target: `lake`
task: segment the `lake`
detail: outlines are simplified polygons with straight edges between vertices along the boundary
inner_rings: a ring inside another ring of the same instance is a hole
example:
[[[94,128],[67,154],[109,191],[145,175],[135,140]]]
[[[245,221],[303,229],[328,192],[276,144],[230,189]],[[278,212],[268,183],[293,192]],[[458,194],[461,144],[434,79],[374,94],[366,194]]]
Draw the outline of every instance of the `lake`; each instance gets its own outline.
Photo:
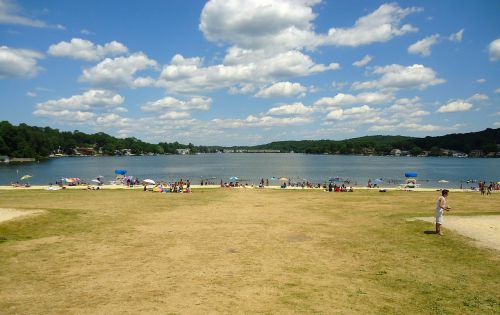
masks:
[[[28,174],[34,176],[28,180],[32,184],[44,184],[53,183],[63,177],[78,177],[85,180],[90,180],[102,174],[106,183],[115,178],[114,169],[126,169],[129,175],[143,179],[147,178],[172,181],[180,179],[190,179],[195,184],[199,184],[202,178],[219,183],[221,179],[227,182],[232,175],[250,183],[258,183],[261,178],[286,177],[295,182],[306,180],[321,184],[333,176],[351,180],[352,184],[366,185],[368,179],[383,178],[388,186],[392,186],[403,181],[405,172],[418,172],[418,182],[424,187],[458,188],[463,181],[464,187],[470,187],[474,184],[465,184],[466,180],[500,181],[500,159],[425,157],[360,156],[288,154],[210,154],[188,155],[97,157],[72,157],[54,158],[38,163],[7,165],[0,165],[0,185],[5,185],[18,180],[22,176]],[[439,183],[438,180],[446,180],[450,183]],[[269,183],[279,184],[278,180]]]

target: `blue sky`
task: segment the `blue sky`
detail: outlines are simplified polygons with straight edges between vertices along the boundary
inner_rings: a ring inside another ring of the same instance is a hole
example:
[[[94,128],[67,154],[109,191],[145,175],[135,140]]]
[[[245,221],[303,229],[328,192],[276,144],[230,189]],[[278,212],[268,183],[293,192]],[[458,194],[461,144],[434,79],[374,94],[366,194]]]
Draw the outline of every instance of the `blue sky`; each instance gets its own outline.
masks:
[[[201,1],[28,1],[0,0],[0,120],[88,132],[104,131],[118,137],[133,136],[150,142],[171,141],[227,145],[258,144],[278,140],[321,139],[340,139],[377,134],[421,136],[473,131],[500,127],[500,1],[404,1],[396,2],[368,1],[270,0],[248,1],[227,0]]]

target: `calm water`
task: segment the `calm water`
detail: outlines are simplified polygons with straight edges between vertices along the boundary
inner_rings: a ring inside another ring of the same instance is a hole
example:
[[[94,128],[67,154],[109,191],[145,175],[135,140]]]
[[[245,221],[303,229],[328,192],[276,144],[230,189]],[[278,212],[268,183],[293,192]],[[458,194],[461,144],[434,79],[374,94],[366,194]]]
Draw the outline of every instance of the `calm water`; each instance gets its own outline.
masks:
[[[10,165],[0,165],[0,186],[17,180],[23,175],[28,174],[34,176],[28,181],[32,184],[47,184],[63,177],[78,177],[87,181],[101,174],[106,182],[115,179],[114,169],[127,169],[129,175],[136,176],[141,179],[150,178],[156,180],[160,179],[171,181],[181,179],[191,179],[194,184],[199,184],[201,178],[211,179],[216,182],[228,181],[231,175],[257,184],[261,178],[286,177],[294,181],[308,180],[314,182],[323,182],[336,176],[349,179],[359,185],[366,185],[368,179],[380,178],[400,181],[404,180],[404,173],[410,171],[418,173],[418,179],[422,187],[459,187],[462,180],[465,188],[473,185],[464,183],[468,179],[500,181],[500,159],[447,158],[387,157],[321,155],[287,154],[202,154],[200,155],[142,156],[120,157],[79,157],[57,158],[38,163]],[[449,184],[440,184],[438,180],[448,180]]]

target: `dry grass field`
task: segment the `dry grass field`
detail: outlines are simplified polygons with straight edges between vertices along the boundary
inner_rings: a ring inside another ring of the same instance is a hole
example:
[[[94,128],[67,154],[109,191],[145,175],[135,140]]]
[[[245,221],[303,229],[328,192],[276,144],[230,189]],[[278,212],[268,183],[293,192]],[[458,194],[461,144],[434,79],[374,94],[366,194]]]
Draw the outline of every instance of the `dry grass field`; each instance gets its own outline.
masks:
[[[498,251],[475,247],[469,239],[446,229],[444,238],[423,232],[434,228],[430,223],[405,220],[413,217],[432,216],[437,192],[391,192],[357,191],[353,193],[328,193],[320,191],[285,191],[273,190],[218,189],[198,190],[191,194],[157,194],[138,191],[0,191],[0,207],[23,210],[45,210],[43,215],[0,223],[0,314],[68,314],[179,313],[183,314],[234,313],[412,314],[498,314],[500,310],[500,255]],[[448,215],[500,214],[500,193],[490,196],[468,193],[451,193],[448,201],[455,211]]]

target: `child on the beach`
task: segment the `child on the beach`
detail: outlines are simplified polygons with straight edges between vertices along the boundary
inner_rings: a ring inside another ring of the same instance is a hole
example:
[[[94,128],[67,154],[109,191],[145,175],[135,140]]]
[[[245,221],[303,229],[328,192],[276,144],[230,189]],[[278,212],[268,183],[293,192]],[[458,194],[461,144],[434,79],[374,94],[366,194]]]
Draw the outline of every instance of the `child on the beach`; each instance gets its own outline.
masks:
[[[443,215],[444,211],[449,211],[452,209],[451,208],[447,206],[446,201],[447,195],[448,197],[449,191],[445,189],[442,192],[442,196],[440,196],[437,200],[435,212],[436,224],[436,234],[440,235],[444,235],[441,231],[441,226],[443,222]]]

